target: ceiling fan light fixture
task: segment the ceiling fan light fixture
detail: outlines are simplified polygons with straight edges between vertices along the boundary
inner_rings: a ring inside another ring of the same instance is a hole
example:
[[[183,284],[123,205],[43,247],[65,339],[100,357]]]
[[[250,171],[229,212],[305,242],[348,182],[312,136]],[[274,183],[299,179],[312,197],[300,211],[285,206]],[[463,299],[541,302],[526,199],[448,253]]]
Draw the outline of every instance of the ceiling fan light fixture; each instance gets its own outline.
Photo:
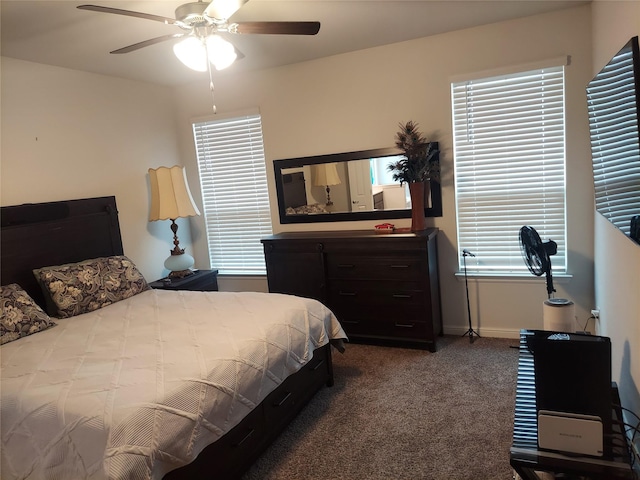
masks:
[[[249,0],[212,0],[204,11],[204,15],[217,23],[228,19]]]
[[[212,34],[207,37],[206,42],[209,61],[214,65],[217,70],[225,69],[235,62],[237,55],[233,45],[218,35]]]
[[[190,36],[175,44],[173,48],[174,53],[179,60],[190,69],[201,72],[207,72],[207,58],[206,47],[200,39],[194,36]]]
[[[216,34],[212,34],[207,36],[204,42],[199,36],[190,36],[179,42],[174,45],[173,49],[176,56],[182,63],[194,71],[207,72],[207,61],[211,62],[217,70],[221,70],[230,66],[236,60],[237,56],[234,46],[232,44]]]

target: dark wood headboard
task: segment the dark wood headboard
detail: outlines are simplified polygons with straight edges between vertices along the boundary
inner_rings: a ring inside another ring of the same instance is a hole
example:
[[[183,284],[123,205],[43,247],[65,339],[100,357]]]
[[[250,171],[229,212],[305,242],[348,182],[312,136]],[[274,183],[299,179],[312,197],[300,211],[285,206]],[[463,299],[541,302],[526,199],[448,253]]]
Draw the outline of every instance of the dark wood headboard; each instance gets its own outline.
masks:
[[[1,232],[0,237],[0,284],[16,283],[26,290],[36,302],[44,308],[44,298],[32,272],[34,268],[76,262],[92,258],[123,254],[123,248],[115,196],[0,207]]]

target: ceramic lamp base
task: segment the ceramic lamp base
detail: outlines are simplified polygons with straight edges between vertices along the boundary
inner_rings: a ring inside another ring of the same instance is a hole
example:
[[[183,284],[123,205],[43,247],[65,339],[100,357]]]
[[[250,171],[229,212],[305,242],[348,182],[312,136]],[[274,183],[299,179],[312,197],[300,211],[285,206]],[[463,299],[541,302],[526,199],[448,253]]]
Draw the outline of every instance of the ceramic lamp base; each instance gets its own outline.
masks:
[[[194,272],[192,272],[191,268],[194,264],[194,258],[187,254],[183,253],[179,255],[172,255],[165,260],[164,265],[166,269],[170,271],[169,277],[174,278],[181,278],[185,276],[189,275]]]

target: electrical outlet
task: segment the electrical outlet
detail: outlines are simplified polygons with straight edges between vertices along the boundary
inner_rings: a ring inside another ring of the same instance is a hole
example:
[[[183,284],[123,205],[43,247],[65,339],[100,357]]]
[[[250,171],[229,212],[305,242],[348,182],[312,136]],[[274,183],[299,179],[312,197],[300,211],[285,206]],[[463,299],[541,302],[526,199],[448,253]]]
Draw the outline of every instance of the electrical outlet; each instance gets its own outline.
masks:
[[[596,319],[597,320],[599,320],[600,312],[600,310],[598,309],[592,309],[591,312],[592,317]]]

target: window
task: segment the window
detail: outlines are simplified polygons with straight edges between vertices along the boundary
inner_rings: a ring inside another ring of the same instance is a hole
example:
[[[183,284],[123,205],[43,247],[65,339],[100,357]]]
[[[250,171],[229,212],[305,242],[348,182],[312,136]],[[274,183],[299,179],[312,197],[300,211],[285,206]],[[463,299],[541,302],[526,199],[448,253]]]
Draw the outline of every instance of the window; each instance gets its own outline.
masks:
[[[516,274],[528,272],[520,251],[519,231],[522,226],[529,225],[536,229],[542,240],[553,239],[558,245],[558,253],[551,258],[554,273],[566,273],[564,94],[564,66],[558,66],[492,77],[452,83],[452,98],[458,245],[460,252],[466,248],[476,256],[473,262],[467,262],[468,272],[479,274]],[[463,257],[459,254],[459,266],[463,269]]]
[[[211,265],[219,269],[221,274],[249,275],[266,273],[263,250],[260,239],[272,233],[271,217],[267,184],[262,132],[260,114],[253,114],[239,117],[193,123],[193,128],[202,193],[207,238]]]
[[[389,171],[388,165],[397,161],[403,158],[402,154],[395,156],[388,156],[376,158],[371,158],[370,161],[371,175],[372,185],[398,185],[397,181],[393,180],[393,172]]]

